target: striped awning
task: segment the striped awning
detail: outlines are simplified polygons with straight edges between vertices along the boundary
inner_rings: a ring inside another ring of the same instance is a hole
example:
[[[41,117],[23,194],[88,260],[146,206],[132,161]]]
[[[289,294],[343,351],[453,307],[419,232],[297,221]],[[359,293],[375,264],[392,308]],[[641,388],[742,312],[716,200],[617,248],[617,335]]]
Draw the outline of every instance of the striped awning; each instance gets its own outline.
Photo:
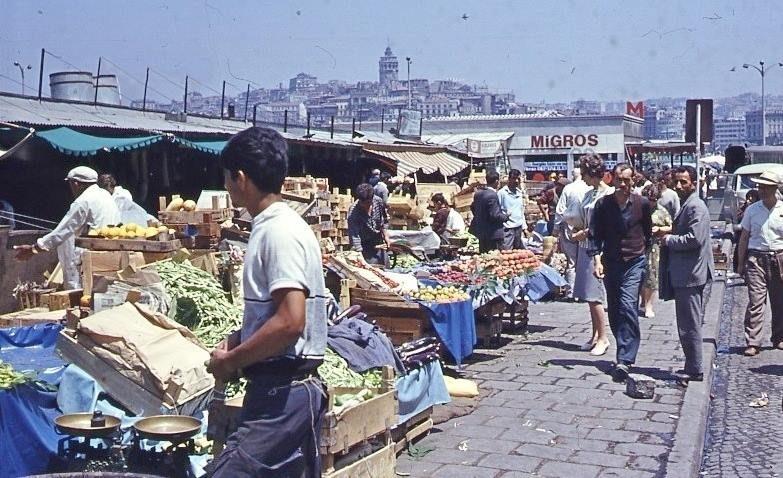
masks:
[[[446,177],[451,177],[469,167],[468,163],[446,152],[444,148],[431,148],[396,145],[392,147],[388,145],[366,145],[363,149],[368,153],[392,160],[397,166],[397,174],[405,176],[421,171],[426,174],[431,174],[438,171]]]

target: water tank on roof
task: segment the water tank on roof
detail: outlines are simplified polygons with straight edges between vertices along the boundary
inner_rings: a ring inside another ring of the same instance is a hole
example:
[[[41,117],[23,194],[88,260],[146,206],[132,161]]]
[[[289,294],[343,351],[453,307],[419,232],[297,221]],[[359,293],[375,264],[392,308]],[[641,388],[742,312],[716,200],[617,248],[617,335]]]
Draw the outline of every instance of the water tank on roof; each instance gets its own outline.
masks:
[[[98,92],[97,97],[97,102],[107,104],[116,105],[120,105],[120,96],[118,80],[115,74],[103,74],[96,78],[96,83]]]
[[[92,72],[76,71],[60,72],[50,74],[50,85],[51,97],[57,99],[80,101],[94,101],[94,80]]]

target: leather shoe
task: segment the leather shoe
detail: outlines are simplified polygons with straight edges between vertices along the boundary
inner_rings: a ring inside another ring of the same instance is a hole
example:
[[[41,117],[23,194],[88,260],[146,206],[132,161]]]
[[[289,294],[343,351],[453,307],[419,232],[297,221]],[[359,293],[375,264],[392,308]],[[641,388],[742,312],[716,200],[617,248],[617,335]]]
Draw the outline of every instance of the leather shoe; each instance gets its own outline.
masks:
[[[744,351],[744,355],[750,357],[758,355],[759,351],[759,348],[755,346],[748,346]]]
[[[677,381],[678,385],[683,387],[687,387],[690,382],[701,382],[704,380],[703,373],[697,374],[683,374],[679,377]]]
[[[613,382],[620,383],[624,383],[627,378],[629,374],[629,366],[624,364],[617,364],[612,372],[612,376]]]

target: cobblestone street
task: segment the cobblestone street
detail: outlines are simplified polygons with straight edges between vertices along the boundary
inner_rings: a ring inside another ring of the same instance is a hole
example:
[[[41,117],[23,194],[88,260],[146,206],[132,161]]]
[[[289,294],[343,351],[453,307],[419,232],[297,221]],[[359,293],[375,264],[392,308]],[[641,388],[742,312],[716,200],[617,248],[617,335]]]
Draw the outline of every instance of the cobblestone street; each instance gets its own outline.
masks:
[[[770,327],[768,311],[763,336],[766,348],[757,357],[746,357],[742,355],[745,344],[743,329],[743,319],[747,304],[747,290],[743,285],[727,286],[721,320],[721,325],[712,392],[713,398],[701,475],[707,477],[735,478],[744,477],[783,477],[783,456],[780,451],[782,443],[783,415],[781,408],[783,366],[781,361],[783,353],[769,348]],[[769,395],[769,406],[761,408],[755,408],[748,406],[754,398],[759,398],[763,392]]]
[[[593,357],[577,348],[588,339],[590,328],[587,304],[557,303],[531,304],[529,335],[503,335],[511,342],[498,349],[480,349],[466,368],[466,377],[478,381],[483,397],[472,414],[437,425],[431,434],[417,444],[420,449],[433,449],[418,460],[406,454],[399,456],[397,471],[415,477],[586,477],[665,477],[683,407],[685,391],[675,384],[672,372],[681,368],[683,359],[675,326],[673,302],[657,303],[655,319],[641,319],[642,344],[635,371],[658,379],[655,399],[638,401],[625,395],[625,386],[613,383],[609,374],[615,354],[614,346],[602,357]],[[701,448],[701,442],[693,438],[691,446]],[[721,294],[711,300],[720,300]]]

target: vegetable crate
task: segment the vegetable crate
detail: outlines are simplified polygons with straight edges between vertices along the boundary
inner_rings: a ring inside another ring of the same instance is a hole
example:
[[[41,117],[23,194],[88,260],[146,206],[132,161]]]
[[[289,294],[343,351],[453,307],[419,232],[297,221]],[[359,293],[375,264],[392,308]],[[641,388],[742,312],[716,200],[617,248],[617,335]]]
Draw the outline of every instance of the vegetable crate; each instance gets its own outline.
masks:
[[[334,471],[326,471],[321,475],[325,478],[396,478],[396,456],[394,444],[391,443],[367,456]]]
[[[376,395],[372,398],[340,411],[335,411],[335,397],[344,394],[355,394],[361,392],[361,388],[328,387],[329,403],[323,423],[321,433],[320,448],[323,459],[322,469],[326,476],[334,472],[337,461],[355,451],[356,447],[365,444],[371,439],[376,438],[383,441],[388,446],[392,446],[391,437],[391,429],[397,422],[398,404],[394,384],[394,377],[393,370],[389,367],[385,367],[383,371],[383,384],[381,389],[375,390]],[[340,475],[335,476],[359,476],[358,475]]]
[[[148,252],[171,252],[182,248],[182,244],[180,240],[158,241],[139,239],[113,239],[93,237],[76,237],[75,242],[76,246],[93,251],[125,251]]]
[[[375,291],[352,288],[350,292],[350,303],[361,306],[362,310],[385,332],[395,346],[429,335],[430,327],[429,316],[419,303],[407,301],[399,295],[389,292]]]
[[[434,424],[432,419],[433,407],[430,407],[413,416],[403,423],[399,424],[392,429],[392,438],[395,444],[395,453],[399,454],[415,441],[428,435]]]
[[[198,224],[215,222],[219,224],[232,218],[232,210],[229,208],[219,208],[219,197],[212,197],[212,209],[198,209],[191,211],[167,211],[166,206],[169,202],[165,196],[159,196],[159,208],[158,217],[161,222],[166,225],[177,224]]]

